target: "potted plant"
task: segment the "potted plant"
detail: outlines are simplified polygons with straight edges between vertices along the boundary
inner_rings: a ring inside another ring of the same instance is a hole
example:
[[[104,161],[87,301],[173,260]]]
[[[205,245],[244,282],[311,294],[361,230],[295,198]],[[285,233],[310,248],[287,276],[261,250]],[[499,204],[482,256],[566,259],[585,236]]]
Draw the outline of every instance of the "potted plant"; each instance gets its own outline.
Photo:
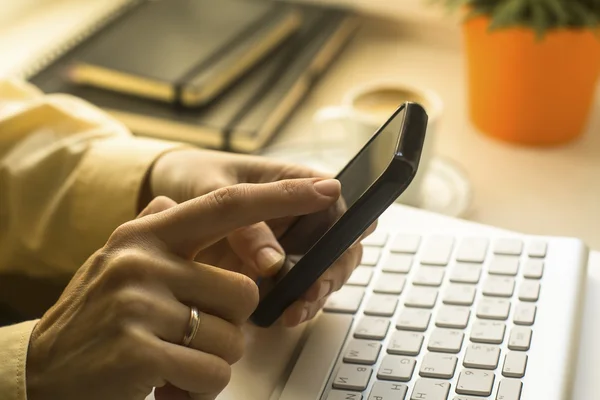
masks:
[[[466,14],[463,26],[463,32],[468,74],[469,113],[472,121],[477,128],[488,135],[508,141],[533,145],[552,145],[566,142],[577,137],[584,131],[594,99],[597,80],[600,72],[600,0],[442,0],[450,7],[461,8]]]

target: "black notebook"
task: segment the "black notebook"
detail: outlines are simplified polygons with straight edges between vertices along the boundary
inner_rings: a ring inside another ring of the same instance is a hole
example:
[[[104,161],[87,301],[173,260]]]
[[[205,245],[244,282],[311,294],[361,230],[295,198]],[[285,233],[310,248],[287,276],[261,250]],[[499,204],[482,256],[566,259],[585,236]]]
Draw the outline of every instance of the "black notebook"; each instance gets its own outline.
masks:
[[[278,46],[298,28],[301,22],[300,14],[292,6],[275,2],[251,0],[160,0],[156,1],[146,1],[105,29],[102,34],[90,40],[84,50],[77,55],[69,69],[69,76],[75,82],[165,102],[193,106],[203,105],[212,99]]]
[[[343,10],[306,6],[301,6],[302,26],[271,54],[251,69],[246,75],[205,106],[195,109],[171,106],[161,103],[88,86],[77,85],[64,77],[63,72],[85,49],[87,42],[82,43],[31,78],[32,82],[46,92],[64,92],[83,98],[106,110],[130,128],[136,134],[191,143],[203,147],[223,149],[239,152],[254,152],[262,148],[273,136],[305,96],[319,77],[336,57],[358,26],[357,18]]]

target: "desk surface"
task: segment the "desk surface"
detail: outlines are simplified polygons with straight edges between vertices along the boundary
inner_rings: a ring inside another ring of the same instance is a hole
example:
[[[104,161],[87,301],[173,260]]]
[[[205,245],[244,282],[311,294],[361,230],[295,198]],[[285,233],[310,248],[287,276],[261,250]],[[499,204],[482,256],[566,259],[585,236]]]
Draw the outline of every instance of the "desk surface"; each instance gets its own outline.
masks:
[[[440,122],[440,129],[435,145],[437,154],[457,161],[468,174],[472,183],[474,198],[467,219],[508,229],[531,233],[580,237],[593,248],[600,249],[600,183],[597,178],[600,174],[600,95],[596,102],[588,131],[581,140],[563,147],[547,149],[524,148],[502,143],[478,134],[469,123],[466,113],[465,75],[459,29],[451,24],[442,24],[433,17],[417,23],[409,17],[402,21],[367,21],[353,41],[279,136],[277,142],[308,138],[312,114],[320,107],[338,104],[343,96],[350,88],[372,80],[393,79],[438,91],[445,103],[445,112]],[[0,74],[14,68],[16,64],[26,62],[35,52],[48,47],[54,37],[63,38],[67,32],[65,22],[82,21],[95,15],[108,4],[119,4],[126,0],[55,0],[51,2],[45,1],[30,15],[0,30]],[[385,4],[381,0],[372,4]],[[336,0],[343,3],[353,0]]]
[[[550,149],[533,149],[513,147],[481,136],[469,125],[465,112],[464,68],[458,30],[447,26],[406,22],[366,22],[357,37],[287,126],[277,142],[308,138],[309,120],[317,108],[338,103],[345,92],[353,86],[376,79],[389,78],[437,90],[444,100],[446,108],[436,146],[438,154],[458,161],[469,174],[474,190],[474,203],[468,219],[521,232],[578,236],[594,248],[600,249],[600,210],[600,184],[596,178],[600,175],[600,102],[596,102],[589,130],[581,140],[565,147]],[[45,50],[52,42],[67,35],[66,26],[75,22],[82,23],[108,5],[121,3],[125,0],[55,0],[44,2],[30,15],[0,28],[0,74],[9,72],[19,65],[28,62],[35,53]],[[600,392],[600,381],[594,378],[600,375],[600,342],[594,339],[600,335],[600,319],[595,311],[600,305],[600,255],[596,252],[590,265],[586,306],[582,331],[581,346],[574,399],[592,398]],[[421,224],[425,214],[414,211],[406,215],[407,224]],[[285,359],[271,365],[285,368]],[[294,338],[288,336],[286,347],[293,346]],[[439,220],[430,216],[426,219],[437,226]]]

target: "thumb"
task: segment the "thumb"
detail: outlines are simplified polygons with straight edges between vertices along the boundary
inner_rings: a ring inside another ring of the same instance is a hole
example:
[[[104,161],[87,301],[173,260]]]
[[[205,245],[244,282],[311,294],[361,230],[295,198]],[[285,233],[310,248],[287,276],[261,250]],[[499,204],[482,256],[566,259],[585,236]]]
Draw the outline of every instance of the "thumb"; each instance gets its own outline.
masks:
[[[151,201],[141,212],[136,218],[137,219],[142,218],[148,215],[159,213],[166,210],[171,208],[177,205],[175,201],[165,196],[158,196]]]
[[[237,229],[228,236],[229,243],[234,253],[248,266],[254,270],[259,276],[264,277],[275,275],[281,267],[285,258],[284,251],[271,229],[265,222],[262,222]]]

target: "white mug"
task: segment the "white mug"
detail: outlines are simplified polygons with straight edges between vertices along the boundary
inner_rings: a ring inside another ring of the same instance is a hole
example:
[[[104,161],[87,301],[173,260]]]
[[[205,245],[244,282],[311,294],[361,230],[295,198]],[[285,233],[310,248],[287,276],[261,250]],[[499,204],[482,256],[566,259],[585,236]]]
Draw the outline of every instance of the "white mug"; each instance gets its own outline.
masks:
[[[313,141],[315,145],[315,153],[326,163],[336,170],[340,169],[369,139],[400,105],[407,101],[416,102],[423,106],[429,116],[425,141],[419,164],[417,174],[408,188],[397,200],[402,203],[413,206],[418,206],[422,203],[421,198],[423,183],[432,155],[432,146],[437,128],[438,122],[443,110],[443,103],[437,94],[429,90],[418,88],[393,81],[381,81],[363,85],[350,91],[344,98],[341,106],[328,107],[318,111],[313,120],[315,127],[314,131],[316,136]]]

